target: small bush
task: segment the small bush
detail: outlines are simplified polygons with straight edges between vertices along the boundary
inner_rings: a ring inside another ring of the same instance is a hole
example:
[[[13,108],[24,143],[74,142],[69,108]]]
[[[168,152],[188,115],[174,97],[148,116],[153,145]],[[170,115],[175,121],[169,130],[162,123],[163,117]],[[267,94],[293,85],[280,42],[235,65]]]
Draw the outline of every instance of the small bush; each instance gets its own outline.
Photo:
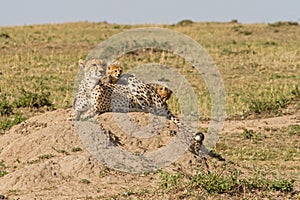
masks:
[[[21,115],[17,113],[17,114],[12,115],[12,116],[1,119],[0,120],[0,129],[4,130],[5,131],[9,129],[15,125],[16,125],[26,120],[26,118],[25,118]]]
[[[39,91],[41,92],[36,92],[34,93],[23,89],[21,90],[21,94],[19,97],[14,103],[14,105],[18,108],[22,107],[37,108],[37,109],[45,106],[50,107],[54,106],[53,105],[50,99],[50,92],[46,92],[43,90]]]
[[[181,26],[185,26],[190,25],[194,23],[193,21],[188,19],[185,19],[180,21],[175,25]]]
[[[2,177],[6,175],[7,174],[9,173],[6,171],[0,171],[0,177]]]
[[[11,36],[7,33],[4,32],[0,34],[0,38],[9,39],[10,37]]]
[[[1,95],[0,98],[0,116],[8,116],[12,114],[13,114],[13,107],[9,102],[7,99],[7,96],[5,95]]]

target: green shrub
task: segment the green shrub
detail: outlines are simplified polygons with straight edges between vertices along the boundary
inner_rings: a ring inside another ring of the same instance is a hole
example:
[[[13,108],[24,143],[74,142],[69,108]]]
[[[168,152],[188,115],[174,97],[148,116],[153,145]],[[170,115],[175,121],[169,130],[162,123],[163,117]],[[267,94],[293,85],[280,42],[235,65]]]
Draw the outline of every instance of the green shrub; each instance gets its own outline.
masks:
[[[6,175],[7,174],[9,173],[6,171],[0,171],[0,177],[2,177]]]
[[[284,192],[289,192],[293,191],[293,188],[294,180],[288,181],[289,180],[279,179],[281,180],[276,180],[271,182],[269,185],[270,189],[273,190]]]
[[[188,19],[185,19],[180,21],[175,25],[181,26],[185,26],[190,25],[194,23],[193,21]]]
[[[54,106],[53,105],[50,99],[51,92],[47,92],[43,90],[42,90],[39,92],[31,92],[24,89],[21,89],[21,94],[18,98],[14,103],[14,105],[18,108],[22,107],[37,108],[37,109],[45,106],[50,107]]]
[[[0,34],[0,38],[9,39],[10,37],[11,36],[7,33],[4,32]]]
[[[15,114],[9,117],[2,118],[2,120],[0,117],[0,129],[4,130],[5,131],[9,129],[15,125],[16,125],[26,120],[27,119],[23,117],[23,116],[18,113],[16,114]]]
[[[175,175],[165,172],[161,172],[160,175],[161,179],[161,183],[160,184],[162,189],[166,189],[177,186],[182,178],[183,177],[179,174],[178,173],[174,174]]]
[[[12,114],[13,114],[13,108],[12,106],[7,99],[7,96],[3,94],[0,97],[0,116],[8,116]]]
[[[249,98],[248,103],[250,112],[254,112],[256,114],[268,113],[269,114],[280,114],[283,108],[286,108],[289,102],[290,102],[290,98],[289,98],[280,91],[268,92],[269,91],[265,92],[261,93],[263,94],[257,95],[257,98]]]

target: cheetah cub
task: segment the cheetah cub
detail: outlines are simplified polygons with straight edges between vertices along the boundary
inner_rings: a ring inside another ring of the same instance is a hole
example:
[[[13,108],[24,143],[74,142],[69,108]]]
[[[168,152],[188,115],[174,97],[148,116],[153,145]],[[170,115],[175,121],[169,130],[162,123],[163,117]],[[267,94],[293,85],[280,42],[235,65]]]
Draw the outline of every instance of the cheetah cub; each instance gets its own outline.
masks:
[[[155,83],[153,83],[149,84],[153,87],[160,96],[162,99],[163,103],[167,103],[165,102],[171,97],[172,91],[168,88],[165,86]]]
[[[123,67],[121,66],[119,62],[115,62],[113,63],[108,65],[104,76],[101,78],[101,82],[103,83],[107,83],[116,84],[121,76],[123,71]]]

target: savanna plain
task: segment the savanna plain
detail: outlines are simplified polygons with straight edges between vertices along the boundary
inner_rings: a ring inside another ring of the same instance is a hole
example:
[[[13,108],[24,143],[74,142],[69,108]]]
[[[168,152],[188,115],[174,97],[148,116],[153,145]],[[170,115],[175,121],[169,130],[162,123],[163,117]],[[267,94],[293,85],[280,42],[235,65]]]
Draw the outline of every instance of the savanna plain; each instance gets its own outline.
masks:
[[[206,159],[200,159],[187,152],[169,166],[154,172],[132,174],[111,169],[97,161],[86,149],[80,140],[74,127],[74,121],[68,120],[72,113],[73,90],[79,69],[78,60],[83,59],[99,44],[115,34],[136,28],[153,27],[149,25],[122,25],[103,22],[95,23],[85,22],[58,24],[32,25],[13,27],[0,27],[0,199],[300,199],[300,40],[300,26],[295,22],[281,22],[261,24],[242,24],[235,21],[224,23],[199,23],[188,20],[182,20],[174,25],[156,25],[156,27],[167,28],[185,34],[200,44],[213,59],[222,77],[226,94],[226,118],[222,132],[217,143]],[[182,75],[190,84],[197,96],[201,131],[206,135],[212,108],[210,94],[200,73],[185,59],[172,53],[153,49],[145,49],[120,55],[117,60],[122,64],[125,72],[146,63],[157,63],[168,66]],[[148,148],[156,148],[167,145],[170,129],[176,129],[171,122],[167,122],[159,137]],[[119,133],[122,145],[133,152],[139,149],[143,143],[139,141],[128,143],[125,136]],[[104,113],[102,119],[107,128],[119,134],[111,113]],[[174,94],[168,101],[168,106],[173,113],[180,117],[180,105]],[[132,113],[131,118],[146,126],[150,113]]]

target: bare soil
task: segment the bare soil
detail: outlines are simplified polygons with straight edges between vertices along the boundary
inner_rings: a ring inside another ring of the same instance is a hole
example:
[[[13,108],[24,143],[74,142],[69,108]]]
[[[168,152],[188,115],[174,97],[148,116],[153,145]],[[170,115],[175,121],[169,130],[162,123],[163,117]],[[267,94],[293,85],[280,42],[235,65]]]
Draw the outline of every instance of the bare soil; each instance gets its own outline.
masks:
[[[14,127],[5,134],[0,136],[0,160],[3,160],[8,174],[1,178],[0,187],[0,194],[2,198],[15,199],[86,199],[91,198],[108,199],[125,194],[129,191],[136,191],[140,192],[147,191],[146,197],[149,199],[157,199],[157,193],[151,193],[151,191],[156,191],[158,186],[159,176],[157,173],[144,174],[133,174],[109,169],[102,164],[89,153],[79,138],[75,128],[74,121],[67,120],[71,113],[71,109],[60,109],[36,116]],[[168,142],[176,128],[171,122],[167,121],[158,136],[144,142],[126,136],[115,124],[111,113],[105,113],[100,119],[106,124],[106,128],[114,132],[119,136],[120,144],[132,151],[141,151],[145,148],[156,149]],[[259,119],[236,121],[226,121],[223,132],[224,134],[240,132],[244,129],[240,127],[248,127],[255,130],[259,130],[264,127],[277,128],[285,127],[291,124],[300,124],[300,112],[290,115],[264,119]],[[189,152],[187,152],[176,161],[176,164],[168,166],[164,170],[170,171],[183,170],[192,173],[196,165],[204,165],[201,161]],[[150,114],[140,113],[131,113],[132,119],[137,121],[141,126],[149,123]],[[204,122],[203,127],[208,126]]]

